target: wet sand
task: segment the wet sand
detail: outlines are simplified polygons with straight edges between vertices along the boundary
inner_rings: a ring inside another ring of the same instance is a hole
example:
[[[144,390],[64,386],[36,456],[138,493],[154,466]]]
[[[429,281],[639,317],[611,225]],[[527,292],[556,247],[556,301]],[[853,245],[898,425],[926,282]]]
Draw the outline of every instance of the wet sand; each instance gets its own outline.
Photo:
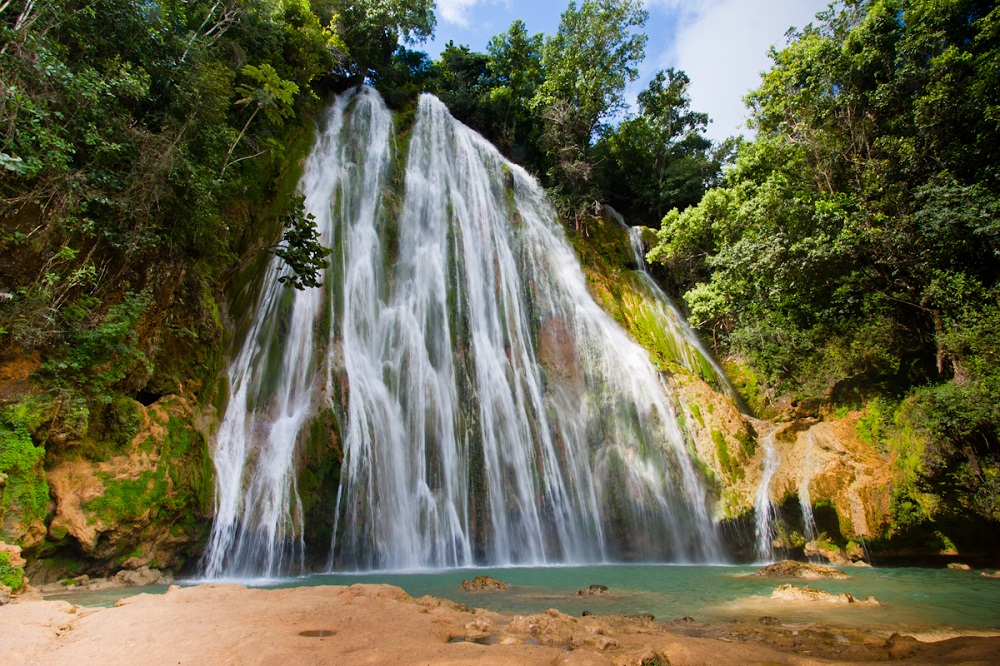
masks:
[[[173,587],[164,595],[142,594],[124,599],[112,608],[83,608],[64,601],[19,601],[0,608],[0,664],[205,664],[506,664],[524,666],[557,664],[674,665],[875,663],[889,660],[905,664],[1000,664],[1000,637],[956,637],[929,643],[902,636],[887,637],[884,629],[837,628],[814,623],[793,625],[769,620],[746,623],[702,624],[687,619],[661,624],[642,616],[598,616],[572,617],[555,610],[532,615],[501,614],[431,597],[411,598],[399,588],[385,585],[355,585],[348,587],[304,587],[275,590],[249,589],[233,585],[205,585],[184,588]]]

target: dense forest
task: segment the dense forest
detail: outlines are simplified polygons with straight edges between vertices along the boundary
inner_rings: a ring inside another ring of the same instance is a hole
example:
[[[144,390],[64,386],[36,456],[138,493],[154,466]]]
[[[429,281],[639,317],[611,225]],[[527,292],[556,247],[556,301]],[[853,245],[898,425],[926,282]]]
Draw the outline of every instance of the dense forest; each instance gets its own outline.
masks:
[[[993,1],[851,0],[836,4],[772,52],[773,65],[747,99],[755,137],[713,145],[703,134],[709,117],[691,108],[686,73],[670,69],[655,74],[630,109],[625,98],[644,58],[646,13],[640,0],[569,2],[555,35],[531,34],[521,20],[490,40],[485,54],[450,43],[435,61],[419,48],[436,26],[431,0],[201,0],[134,3],[126,0],[4,0],[0,5],[0,350],[5,363],[26,362],[31,381],[6,383],[0,402],[0,508],[4,538],[44,549],[25,534],[50,510],[45,468],[72,455],[104,460],[127,445],[139,427],[134,405],[185,392],[206,400],[224,367],[229,301],[244,268],[275,252],[293,267],[289,288],[313,286],[327,256],[294,191],[299,159],[308,150],[314,120],[332,93],[366,82],[379,90],[405,127],[421,91],[437,94],[455,115],[536,175],[549,191],[570,234],[584,243],[604,203],[659,232],[649,254],[664,285],[685,301],[692,322],[721,356],[757,414],[765,417],[783,402],[819,398],[832,410],[861,410],[861,436],[893,459],[905,481],[894,492],[894,520],[899,527],[960,518],[1000,522],[1000,190],[1000,12]],[[211,503],[193,486],[189,503]],[[117,511],[137,511],[125,498]]]
[[[941,518],[1000,520],[1000,288],[1000,13],[993,2],[892,2],[849,3],[824,13],[772,55],[774,65],[747,99],[757,138],[741,145],[721,187],[711,189],[697,206],[673,210],[665,217],[649,259],[662,262],[683,293],[694,323],[712,336],[720,353],[735,359],[734,375],[763,390],[760,406],[781,396],[822,397],[837,405],[866,410],[860,422],[863,437],[883,451],[892,453],[905,481],[894,489],[894,517],[898,526]]]

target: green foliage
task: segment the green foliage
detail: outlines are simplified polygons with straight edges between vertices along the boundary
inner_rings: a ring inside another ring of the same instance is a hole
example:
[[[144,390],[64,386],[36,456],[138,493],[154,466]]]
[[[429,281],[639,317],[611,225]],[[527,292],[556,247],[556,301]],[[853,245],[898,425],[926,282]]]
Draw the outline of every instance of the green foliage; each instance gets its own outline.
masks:
[[[562,14],[558,32],[544,44],[542,58],[545,78],[533,103],[537,106],[548,106],[558,101],[566,102],[579,113],[583,141],[590,142],[600,123],[624,109],[624,88],[638,77],[638,65],[643,58],[647,36],[634,31],[645,26],[648,14],[637,0],[614,2],[610,0],[584,0],[579,8],[573,0]]]
[[[533,107],[541,111],[542,129],[541,141],[548,161],[548,176],[558,204],[579,218],[580,205],[585,206],[598,199],[593,170],[592,143],[602,123],[624,109],[624,88],[638,77],[638,65],[644,57],[646,35],[635,31],[644,27],[648,15],[638,0],[585,0],[579,8],[572,1],[563,13],[557,34],[545,42],[542,51],[542,64],[545,77],[532,101]]]
[[[5,552],[0,552],[0,584],[15,592],[20,589],[24,581],[24,569],[21,567],[16,567],[11,564],[11,559],[9,553]]]
[[[13,297],[0,304],[2,345],[45,350],[75,344],[88,325],[104,321],[106,304],[120,303],[122,291],[171,291],[173,284],[154,279],[157,264],[205,262],[200,274],[217,277],[237,258],[244,228],[252,221],[247,201],[267,200],[271,174],[284,156],[287,120],[304,113],[318,101],[312,85],[331,70],[339,43],[303,0],[252,0],[228,5],[208,0],[150,6],[120,0],[27,2],[4,3],[0,57],[0,122],[6,128],[0,174],[0,244],[7,261],[0,263],[0,276]]]
[[[888,441],[893,423],[892,418],[894,411],[893,407],[881,398],[876,396],[866,406],[864,414],[858,419],[855,429],[860,440],[874,448],[878,448],[884,451],[884,443]]]
[[[292,272],[281,275],[278,280],[283,284],[301,290],[307,287],[318,287],[322,285],[322,272],[328,265],[327,258],[331,251],[320,243],[314,215],[305,213],[304,198],[300,196],[295,198],[290,212],[283,216],[285,229],[282,239],[282,244],[271,251],[286,263]]]
[[[538,117],[532,112],[531,103],[544,79],[542,56],[544,39],[542,34],[529,35],[523,21],[518,20],[512,23],[507,31],[491,38],[487,47],[488,56],[487,67],[489,78],[488,107],[491,111],[490,115],[491,139],[502,150],[521,162],[533,165],[540,163],[537,143],[540,130]]]
[[[696,208],[667,213],[649,259],[661,262],[684,288],[694,322],[711,330],[723,349],[748,361],[770,392],[819,395],[852,384],[890,384],[903,391],[927,382],[992,386],[966,331],[970,327],[994,330],[989,317],[973,316],[995,302],[1000,260],[996,221],[1000,195],[998,171],[1000,124],[979,109],[996,107],[1000,97],[995,81],[997,9],[975,1],[878,0],[845,4],[820,14],[818,22],[791,36],[787,47],[772,52],[773,66],[749,98],[758,138],[741,146],[723,187],[708,192]],[[993,417],[970,407],[969,399],[984,404],[993,389],[963,388],[923,399],[931,413],[954,413],[935,436],[954,442],[970,435],[955,428],[955,421],[968,418],[990,430]]]
[[[687,90],[690,81],[684,73],[671,69],[658,73],[638,97],[639,114],[624,121],[615,128],[608,128],[595,148],[600,166],[600,179],[613,185],[605,188],[611,196],[610,204],[641,219],[651,215],[653,220],[659,220],[672,208],[686,208],[701,200],[706,185],[719,172],[720,164],[710,153],[711,142],[703,136],[708,120],[708,115],[691,111]]]
[[[123,381],[131,373],[139,373],[141,378],[137,383],[141,385],[151,368],[147,357],[138,346],[140,341],[136,327],[150,305],[150,294],[128,294],[101,317],[94,317],[100,303],[94,298],[82,297],[62,310],[62,316],[66,329],[66,346],[43,365],[43,371],[48,372],[65,391],[78,392],[90,401],[107,406],[113,399],[111,388]]]
[[[166,424],[166,436],[150,444],[159,456],[153,469],[142,470],[136,479],[118,479],[108,473],[98,474],[105,486],[104,494],[85,503],[83,508],[109,524],[117,525],[152,517],[171,520],[179,520],[189,526],[193,523],[195,515],[206,509],[211,500],[210,492],[206,492],[206,486],[211,487],[211,470],[203,464],[209,458],[203,440],[193,431],[190,423],[171,416]]]
[[[43,413],[44,406],[36,400],[4,409],[0,414],[0,526],[23,524],[45,517],[49,500],[49,490],[43,468],[45,447],[35,445],[29,432],[36,428],[44,418]],[[4,530],[0,535],[0,540],[14,540]]]
[[[408,43],[419,42],[433,35],[436,20],[433,12],[434,0],[319,0],[315,3],[320,7],[320,14],[333,18],[349,56],[338,63],[341,74],[358,83],[369,77],[376,79],[383,74],[394,54],[401,39]]]

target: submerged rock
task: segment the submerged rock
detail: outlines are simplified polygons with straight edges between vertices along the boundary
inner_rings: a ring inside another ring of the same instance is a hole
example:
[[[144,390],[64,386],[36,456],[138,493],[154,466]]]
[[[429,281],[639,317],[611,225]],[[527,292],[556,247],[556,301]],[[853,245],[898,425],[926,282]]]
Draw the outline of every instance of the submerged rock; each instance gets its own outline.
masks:
[[[772,593],[771,598],[776,600],[789,601],[816,601],[834,603],[869,605],[877,606],[879,603],[872,595],[860,600],[849,593],[836,594],[807,586],[797,587],[790,584],[783,584]]]
[[[463,580],[459,586],[460,590],[469,592],[484,591],[502,591],[510,589],[511,586],[507,583],[489,576],[477,576],[471,580]]]
[[[835,579],[849,579],[850,575],[831,567],[810,563],[799,562],[790,560],[784,560],[765,566],[752,575],[762,577],[790,577],[808,579],[830,578]]]
[[[609,594],[609,589],[607,586],[598,584],[592,584],[586,589],[582,589],[577,592],[577,595],[584,596],[605,595]]]

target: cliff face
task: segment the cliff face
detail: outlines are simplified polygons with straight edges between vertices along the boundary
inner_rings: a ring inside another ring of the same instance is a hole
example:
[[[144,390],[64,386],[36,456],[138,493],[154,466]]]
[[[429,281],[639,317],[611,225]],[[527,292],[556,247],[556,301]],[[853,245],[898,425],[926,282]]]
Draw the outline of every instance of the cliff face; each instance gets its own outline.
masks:
[[[3,449],[0,453],[3,470],[0,510],[4,541],[19,544],[39,572],[38,562],[66,573],[108,573],[123,567],[178,567],[196,553],[207,528],[212,502],[212,471],[206,432],[212,410],[199,409],[191,394],[161,396],[149,405],[119,397],[116,412],[121,418],[115,433],[105,424],[70,423],[59,413],[66,406],[46,396],[41,382],[32,379],[30,373],[39,369],[38,356],[9,361],[2,366],[0,388],[5,397],[20,400],[4,407]]]
[[[186,256],[168,248],[107,262],[101,293],[89,296],[81,285],[67,287],[67,305],[46,315],[64,329],[53,340],[28,338],[27,331],[37,329],[38,312],[29,311],[31,286],[17,286],[17,297],[0,297],[6,326],[0,347],[0,540],[22,546],[32,576],[40,581],[68,574],[108,574],[122,568],[157,567],[177,569],[200,555],[211,521],[214,473],[210,453],[218,411],[227,401],[228,384],[224,379],[226,351],[244,313],[252,310],[254,282],[261,259],[280,232],[279,218],[299,177],[301,160],[311,145],[312,131],[303,127],[275,173],[266,198],[256,201],[233,199],[224,214],[233,232],[232,253],[210,259]],[[56,239],[38,237],[31,243],[9,245],[0,266],[0,288],[30,283]],[[31,228],[26,209],[13,218],[0,218],[5,231]],[[46,280],[63,280],[57,265],[48,269]]]
[[[725,529],[731,554],[742,559],[757,559],[756,512],[762,501],[772,506],[770,548],[789,555],[821,556],[837,563],[866,557],[862,543],[888,538],[895,528],[890,519],[891,490],[898,474],[889,458],[858,438],[856,424],[860,413],[830,410],[812,402],[769,411],[770,420],[751,417],[736,404],[706,360],[691,362],[681,350],[685,342],[665,333],[649,315],[656,297],[635,276],[634,262],[628,262],[628,239],[624,230],[607,217],[593,220],[585,233],[573,239],[586,267],[590,289],[597,299],[649,352],[676,402],[675,409],[714,493],[716,517],[734,529]],[[766,480],[766,445],[772,448],[776,463]]]
[[[716,511],[724,522],[740,524],[742,535],[731,539],[733,549],[744,558],[755,558],[754,515],[761,492],[775,509],[772,547],[792,555],[822,556],[835,563],[867,557],[861,543],[884,537],[891,531],[890,510],[891,491],[896,475],[890,460],[859,439],[856,430],[857,412],[838,418],[834,414],[781,421],[754,419],[740,413],[729,398],[716,392],[700,378],[678,373],[668,380],[678,397],[700,459],[710,468],[720,493]],[[769,480],[765,480],[766,452],[761,440],[769,437],[778,462]]]

